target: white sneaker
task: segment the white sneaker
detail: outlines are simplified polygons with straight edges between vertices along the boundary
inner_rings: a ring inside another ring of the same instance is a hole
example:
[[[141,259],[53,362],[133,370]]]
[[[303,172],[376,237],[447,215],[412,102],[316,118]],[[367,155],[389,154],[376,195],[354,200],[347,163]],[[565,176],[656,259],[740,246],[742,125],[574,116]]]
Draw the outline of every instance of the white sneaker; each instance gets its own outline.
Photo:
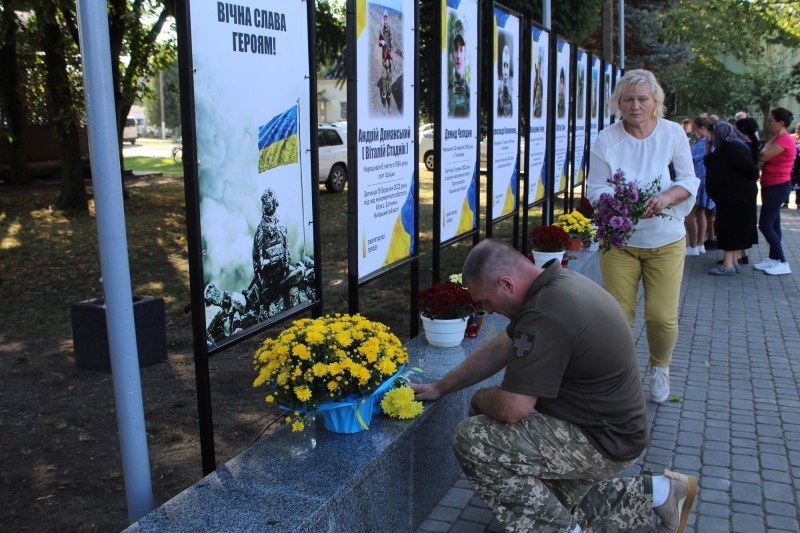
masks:
[[[769,268],[775,266],[780,261],[769,258],[768,258],[763,261],[762,262],[755,265],[754,266],[755,269],[765,271]]]
[[[697,248],[698,252],[701,254],[705,254],[706,252],[705,246],[703,245],[699,245]]]
[[[700,255],[700,252],[699,252],[697,247],[686,246],[686,256],[696,256]]]
[[[669,384],[669,367],[662,367],[650,366],[650,394],[651,400],[657,403],[664,403],[668,398],[670,389]]]
[[[789,274],[792,272],[787,262],[777,262],[776,264],[764,270],[766,274],[774,275]]]

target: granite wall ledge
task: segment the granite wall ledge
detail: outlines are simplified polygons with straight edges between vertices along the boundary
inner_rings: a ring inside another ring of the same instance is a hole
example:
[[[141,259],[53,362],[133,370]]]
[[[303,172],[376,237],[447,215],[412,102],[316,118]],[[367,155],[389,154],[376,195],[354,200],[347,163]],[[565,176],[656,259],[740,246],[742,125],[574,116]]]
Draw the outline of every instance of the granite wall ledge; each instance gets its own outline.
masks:
[[[288,426],[282,427],[130,526],[125,532],[156,532],[195,533],[199,531],[334,533],[358,531],[385,532],[415,531],[461,471],[451,449],[453,430],[466,417],[471,397],[478,388],[498,385],[502,379],[502,372],[480,383],[434,402],[425,402],[425,411],[414,420],[395,420],[380,414],[373,417],[369,430],[350,435],[330,433],[318,417],[314,427],[300,434],[291,432]],[[437,348],[429,346],[423,334],[407,343],[411,365],[421,367],[425,373],[414,378],[418,383],[438,380],[506,326],[509,321],[501,315],[486,316],[478,338],[464,340],[458,348]],[[600,283],[597,252],[572,252],[576,259],[570,260],[570,268]],[[312,437],[317,445],[311,447]]]

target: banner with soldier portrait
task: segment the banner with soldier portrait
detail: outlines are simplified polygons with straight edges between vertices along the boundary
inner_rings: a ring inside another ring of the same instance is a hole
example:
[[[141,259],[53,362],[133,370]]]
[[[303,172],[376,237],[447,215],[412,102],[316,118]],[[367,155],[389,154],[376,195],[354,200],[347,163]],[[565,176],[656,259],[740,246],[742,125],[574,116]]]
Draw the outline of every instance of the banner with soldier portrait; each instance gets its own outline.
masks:
[[[417,136],[414,102],[415,51],[415,2],[411,0],[357,0],[356,49],[357,81],[357,124],[349,126],[357,128],[358,218],[358,279],[415,254],[414,229],[414,182],[418,176],[413,144]]]
[[[544,198],[546,190],[546,166],[548,89],[550,46],[550,32],[533,24],[531,24],[531,63],[530,67],[531,89],[529,107],[530,112],[529,121],[529,137],[526,147],[526,154],[528,158],[527,166],[529,174],[528,189],[526,197],[529,206],[534,203]]]
[[[520,51],[521,47],[520,30],[520,18],[495,4],[493,11],[493,58],[491,106],[493,115],[493,129],[490,133],[488,142],[492,142],[492,161],[490,162],[492,174],[492,187],[491,196],[493,220],[515,212],[518,206],[519,152],[519,107]]]
[[[191,8],[191,50],[194,72],[192,78],[196,132],[197,182],[207,345],[212,348],[290,309],[318,300],[316,292],[312,198],[312,187],[317,187],[317,170],[312,168],[310,154],[310,124],[314,103],[310,98],[308,47],[308,15],[305,3],[261,0],[257,8],[212,2],[193,2]]]
[[[603,128],[608,127],[612,122],[612,117],[610,109],[610,99],[612,90],[613,78],[613,65],[605,62],[603,78]]]
[[[600,58],[593,56],[591,62],[590,89],[591,99],[589,112],[590,116],[589,143],[588,152],[590,153],[594,146],[599,132],[599,127],[601,99],[601,86],[599,82],[601,73],[601,69],[602,63]]]
[[[555,195],[567,189],[568,181],[570,160],[569,155],[569,99],[571,56],[571,44],[560,38],[556,38],[556,95],[555,144],[555,163],[553,167],[555,188]]]
[[[588,61],[588,54],[583,50],[578,48],[576,52],[576,66],[575,95],[573,115],[574,119],[573,124],[574,131],[572,156],[573,156],[572,166],[573,186],[579,185],[584,182],[585,174],[586,115],[587,106],[586,105],[589,82],[587,73]]]
[[[479,171],[477,159],[480,132],[478,127],[479,111],[477,98],[478,46],[478,0],[440,0],[442,26],[441,31],[441,85],[439,93],[441,110],[441,122],[435,126],[441,129],[441,149],[437,159],[441,166],[439,186],[441,207],[436,219],[441,225],[441,243],[476,229],[478,224],[477,202]]]

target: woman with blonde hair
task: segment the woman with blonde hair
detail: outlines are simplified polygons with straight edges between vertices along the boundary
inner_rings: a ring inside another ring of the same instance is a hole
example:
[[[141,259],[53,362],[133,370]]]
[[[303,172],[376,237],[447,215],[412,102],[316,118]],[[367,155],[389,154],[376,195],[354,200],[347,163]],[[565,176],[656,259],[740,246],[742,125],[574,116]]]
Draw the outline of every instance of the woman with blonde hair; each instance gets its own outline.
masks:
[[[684,266],[686,233],[683,222],[694,206],[699,181],[695,175],[690,147],[681,125],[664,119],[664,92],[653,74],[646,70],[630,70],[619,80],[609,101],[611,111],[622,119],[602,130],[591,153],[591,163],[587,186],[588,198],[594,203],[603,192],[614,194],[607,180],[619,169],[624,171],[629,180],[635,180],[643,188],[659,180],[662,191],[648,199],[647,209],[624,251],[617,247],[599,256],[604,288],[618,300],[632,327],[636,314],[638,285],[641,279],[644,289],[644,312],[650,356],[650,398],[656,402],[665,402],[669,396],[669,368],[678,334],[678,301]],[[675,169],[675,179],[670,181],[670,164]]]

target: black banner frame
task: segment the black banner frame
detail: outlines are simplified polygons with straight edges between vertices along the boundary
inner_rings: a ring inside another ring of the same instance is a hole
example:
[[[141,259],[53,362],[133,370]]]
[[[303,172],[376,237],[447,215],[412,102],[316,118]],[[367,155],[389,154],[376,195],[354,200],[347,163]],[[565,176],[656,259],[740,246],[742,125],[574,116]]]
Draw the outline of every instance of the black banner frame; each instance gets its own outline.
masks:
[[[512,246],[519,250],[520,214],[520,181],[521,175],[519,133],[521,129],[523,105],[521,95],[521,79],[526,70],[523,64],[523,41],[519,48],[520,61],[517,69],[516,82],[516,93],[519,99],[517,105],[518,111],[517,132],[517,160],[516,209],[512,212],[495,219],[493,215],[493,184],[493,160],[494,114],[493,110],[494,102],[494,84],[490,82],[494,79],[494,70],[493,55],[489,55],[485,63],[486,72],[492,91],[487,116],[488,129],[487,134],[486,211],[485,232],[486,238],[492,238],[494,224],[513,218]],[[524,41],[524,28],[523,21],[525,17],[520,13],[497,2],[486,2],[487,12],[485,19],[485,24],[493,29],[494,11],[496,7],[518,18],[519,29],[518,31],[519,39]],[[496,53],[495,47],[497,43],[492,32],[487,32],[483,35],[490,34],[492,41],[491,46],[486,47],[488,54]]]
[[[570,129],[570,144],[572,148],[572,162],[570,166],[568,208],[567,212],[572,212],[575,208],[575,189],[582,184],[581,200],[585,195],[585,184],[587,176],[585,172],[583,181],[575,184],[575,175],[580,170],[574,166],[576,150],[583,151],[582,163],[588,169],[587,152],[590,133],[590,117],[591,97],[585,86],[591,86],[591,54],[582,47],[576,45],[571,53],[573,57],[572,63],[574,64],[572,72],[574,79],[574,85],[572,82],[572,119]],[[578,55],[579,49],[586,56],[587,74],[584,81],[584,91],[586,96],[584,108],[584,143],[582,147],[577,147],[577,111],[579,104],[577,97],[578,78],[577,74],[579,66]]]
[[[441,249],[472,237],[474,247],[480,241],[480,185],[481,181],[480,160],[481,115],[480,117],[481,87],[482,80],[480,64],[482,50],[483,0],[477,0],[477,34],[475,54],[478,59],[478,67],[475,72],[476,102],[477,100],[475,123],[477,136],[476,167],[475,215],[477,223],[475,228],[469,231],[442,242],[441,237],[441,227],[438,219],[441,215],[442,203],[440,190],[442,183],[442,168],[440,162],[442,143],[442,98],[438,93],[434,100],[434,170],[433,193],[433,211],[434,217],[432,251],[432,283],[436,285],[441,279]],[[436,52],[434,59],[434,87],[441,88],[442,80],[442,66],[441,51],[442,42],[441,29],[443,24],[441,3],[446,3],[446,0],[436,0],[438,4],[434,20],[434,48]]]
[[[524,160],[525,167],[522,188],[525,193],[525,202],[522,206],[521,245],[521,251],[524,255],[528,255],[530,248],[530,242],[528,238],[529,227],[530,209],[539,206],[543,206],[542,213],[543,224],[548,224],[548,213],[551,209],[548,192],[553,186],[549,184],[550,166],[552,162],[550,149],[552,145],[551,128],[550,102],[552,95],[550,91],[554,68],[550,65],[554,32],[543,25],[527,17],[523,30],[524,49],[523,60],[526,66],[526,72],[523,91],[525,98],[525,103],[522,107],[527,118],[525,131],[523,136],[526,149]],[[548,77],[546,81],[548,89],[548,101],[546,110],[545,157],[544,169],[545,181],[545,191],[541,199],[530,202],[528,196],[530,189],[531,170],[530,165],[530,121],[531,111],[529,107],[532,91],[530,66],[532,62],[533,46],[532,26],[548,33]]]
[[[575,89],[574,71],[575,67],[574,63],[575,53],[573,49],[577,49],[577,45],[563,36],[556,34],[556,49],[555,71],[558,70],[557,64],[558,52],[557,42],[559,39],[570,46],[569,61],[568,69],[570,78],[569,82],[566,106],[567,122],[567,149],[566,160],[571,168],[573,159],[571,136],[572,127],[569,125],[574,121],[573,110],[573,105]],[[556,181],[555,172],[553,175],[554,186],[553,194],[554,198],[562,194],[564,195],[564,210],[568,208],[571,184],[569,180],[571,176],[571,170],[567,176],[568,183],[564,189],[556,190],[555,181]],[[555,82],[557,88],[558,78],[556,73]],[[554,130],[555,128],[555,110],[554,112]],[[558,170],[554,168],[554,171]]]
[[[348,227],[348,309],[350,314],[359,313],[359,287],[375,280],[405,265],[410,263],[410,339],[419,335],[419,315],[417,311],[417,303],[419,287],[419,184],[420,180],[419,155],[419,2],[414,3],[414,16],[412,30],[414,34],[414,50],[413,111],[414,115],[413,136],[413,159],[415,177],[413,185],[414,211],[414,230],[413,241],[415,245],[414,254],[359,278],[358,271],[358,126],[357,51],[357,0],[346,0],[346,63],[347,91],[347,145],[348,185],[347,205]],[[307,2],[313,6],[315,2]]]
[[[193,77],[196,72],[193,66],[190,0],[176,0],[176,27],[178,39],[179,80],[181,93],[181,119],[183,127],[183,161],[186,211],[187,215],[187,239],[195,371],[198,406],[198,416],[203,474],[207,475],[216,469],[216,465],[208,358],[281,322],[289,320],[311,309],[314,317],[322,316],[322,282],[317,137],[315,4],[309,1],[307,6],[309,85],[309,111],[311,172],[309,178],[312,182],[312,207],[315,265],[315,287],[317,299],[313,302],[290,309],[228,338],[214,349],[208,350],[206,333],[202,258],[205,252],[202,248],[200,216],[199,171],[200,162],[197,158],[197,135]]]
[[[586,191],[588,182],[588,178],[590,170],[591,154],[593,147],[591,140],[591,96],[587,103],[587,126],[586,151],[586,167],[584,179],[584,186],[581,200],[586,199]],[[603,67],[603,63],[602,58],[594,56],[591,52],[587,52],[587,67],[590,74],[589,79],[592,79],[591,73],[594,59],[599,61],[597,87],[595,87],[590,83],[593,93],[597,91],[602,86],[600,82],[600,77]],[[598,135],[602,128],[602,108],[600,102],[600,98],[596,96],[597,100],[597,107]]]
[[[601,94],[599,112],[601,112],[598,122],[598,132],[603,130],[605,127],[605,113],[606,109],[609,105],[605,98],[605,78],[606,70],[608,65],[612,66],[609,82],[609,100],[612,92],[613,74],[613,64],[609,63],[605,59],[601,59],[601,64],[600,79],[599,81]],[[609,110],[609,116],[610,114],[610,108]],[[612,122],[610,122],[609,127]]]

